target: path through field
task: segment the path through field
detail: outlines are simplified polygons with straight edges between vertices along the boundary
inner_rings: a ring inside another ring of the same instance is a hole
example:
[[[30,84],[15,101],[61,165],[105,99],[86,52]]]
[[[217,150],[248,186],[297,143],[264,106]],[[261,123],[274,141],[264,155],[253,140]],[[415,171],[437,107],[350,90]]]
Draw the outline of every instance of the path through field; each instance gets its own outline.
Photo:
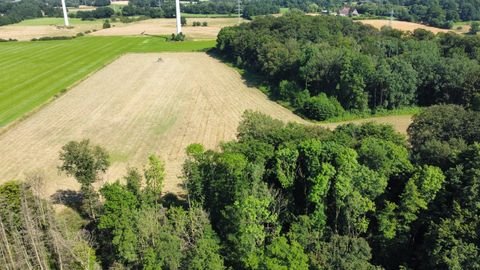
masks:
[[[163,53],[161,54],[127,54],[90,77],[56,100],[0,136],[0,180],[22,179],[24,173],[38,169],[42,169],[47,177],[45,190],[45,194],[52,194],[61,189],[73,189],[78,188],[74,180],[63,175],[58,175],[56,167],[59,165],[58,156],[61,146],[71,140],[79,140],[87,137],[94,143],[104,146],[111,154],[113,164],[104,178],[110,180],[116,180],[124,174],[128,166],[143,167],[149,154],[159,154],[166,162],[167,177],[164,190],[172,192],[180,191],[178,176],[184,159],[184,148],[190,144],[197,142],[214,149],[222,141],[234,139],[237,126],[245,109],[257,110],[286,121],[303,121],[290,111],[271,101],[258,90],[246,86],[237,71],[203,53]]]

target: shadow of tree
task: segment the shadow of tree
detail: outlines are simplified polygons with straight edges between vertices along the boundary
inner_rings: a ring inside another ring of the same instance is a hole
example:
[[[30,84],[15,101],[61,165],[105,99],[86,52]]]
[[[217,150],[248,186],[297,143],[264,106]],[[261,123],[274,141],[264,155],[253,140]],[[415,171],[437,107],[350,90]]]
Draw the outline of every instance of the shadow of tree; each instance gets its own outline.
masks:
[[[217,49],[214,48],[207,51],[206,53],[213,58],[214,58],[229,66],[238,70],[241,75],[244,82],[248,87],[252,87],[261,88],[267,85],[268,85],[264,77],[261,76],[249,71],[246,69],[239,67],[232,61],[224,57],[219,53]],[[269,94],[264,92],[264,93],[268,95],[273,99],[274,97]]]
[[[80,213],[81,213],[81,208],[83,196],[80,192],[72,190],[57,190],[51,197],[53,203],[57,204],[61,204],[69,207],[75,210]]]
[[[181,207],[185,209],[188,208],[188,203],[185,195],[179,195],[172,193],[169,192],[162,196],[162,203],[164,207],[169,208],[173,206],[176,207]]]

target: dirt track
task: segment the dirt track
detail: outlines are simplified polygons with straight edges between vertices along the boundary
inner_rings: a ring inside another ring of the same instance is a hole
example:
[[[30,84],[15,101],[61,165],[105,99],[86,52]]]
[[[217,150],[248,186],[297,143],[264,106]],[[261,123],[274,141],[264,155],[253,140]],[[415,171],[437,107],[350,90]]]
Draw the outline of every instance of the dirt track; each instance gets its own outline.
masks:
[[[199,53],[164,53],[162,54],[132,54],[126,55],[92,76],[46,107],[0,136],[0,180],[23,179],[23,173],[40,168],[44,171],[47,177],[45,194],[52,194],[61,189],[76,189],[75,181],[57,173],[58,153],[62,145],[71,140],[91,139],[93,143],[103,145],[112,155],[113,165],[104,178],[110,180],[115,180],[122,176],[128,166],[142,167],[145,163],[148,155],[154,153],[160,155],[166,162],[167,178],[165,184],[165,191],[180,192],[178,176],[184,159],[184,148],[190,144],[197,142],[214,149],[220,141],[233,139],[242,114],[247,109],[258,110],[286,121],[303,121],[288,110],[269,100],[260,91],[246,86],[237,72],[205,54]]]

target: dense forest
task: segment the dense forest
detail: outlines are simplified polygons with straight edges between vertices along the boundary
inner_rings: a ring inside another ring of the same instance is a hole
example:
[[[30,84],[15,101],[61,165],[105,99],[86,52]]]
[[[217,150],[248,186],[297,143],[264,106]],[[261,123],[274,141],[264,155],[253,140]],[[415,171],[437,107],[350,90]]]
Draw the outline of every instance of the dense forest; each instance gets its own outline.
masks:
[[[255,112],[246,112],[238,130],[237,140],[222,144],[220,151],[205,150],[202,145],[193,144],[186,149],[188,157],[184,164],[184,185],[187,195],[180,197],[170,194],[161,195],[164,172],[163,163],[155,156],[150,157],[144,169],[130,168],[123,179],[105,184],[99,190],[93,186],[109,165],[108,152],[86,140],[66,144],[61,150],[59,171],[78,180],[80,191],[60,190],[50,198],[55,202],[68,206],[55,212],[50,203],[42,199],[41,187],[46,180],[39,171],[29,175],[25,183],[9,182],[0,186],[0,263],[7,269],[365,269],[479,269],[480,241],[480,196],[480,114],[457,105],[435,105],[416,115],[408,131],[409,140],[395,132],[391,126],[368,123],[360,125],[346,124],[332,131],[317,126],[285,123]]]
[[[269,92],[272,97],[288,104],[298,113],[315,120],[323,120],[340,115],[346,110],[355,113],[373,112],[380,110],[401,108],[407,106],[426,106],[443,103],[458,104],[468,108],[477,109],[480,102],[480,35],[464,36],[452,33],[443,33],[435,35],[425,30],[417,29],[412,33],[386,28],[378,30],[373,27],[355,22],[348,18],[329,16],[306,16],[298,12],[291,12],[283,16],[275,18],[271,16],[256,18],[250,23],[222,29],[217,38],[217,50],[224,58],[255,75],[260,76],[269,87]]]

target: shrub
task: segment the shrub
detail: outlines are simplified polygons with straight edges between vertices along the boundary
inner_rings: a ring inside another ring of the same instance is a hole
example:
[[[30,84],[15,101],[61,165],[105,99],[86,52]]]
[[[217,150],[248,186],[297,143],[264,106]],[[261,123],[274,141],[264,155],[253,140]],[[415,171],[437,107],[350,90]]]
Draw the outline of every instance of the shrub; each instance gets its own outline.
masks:
[[[298,86],[299,85],[295,82],[284,80],[282,80],[279,84],[277,95],[280,99],[285,100],[293,100],[298,93],[302,91],[302,89]]]
[[[60,40],[69,40],[74,38],[76,37],[68,36],[61,36],[53,37],[45,36],[47,37],[34,38],[30,40],[33,41],[43,41]]]
[[[5,39],[0,38],[0,42],[14,42],[18,40],[16,39],[11,39],[13,38]]]
[[[208,22],[203,22],[202,25],[204,27],[208,26]]]
[[[472,22],[470,26],[470,29],[468,33],[471,35],[476,35],[479,31],[480,33],[480,23],[478,22]]]
[[[103,29],[111,28],[111,24],[110,24],[109,20],[105,20],[103,24]]]
[[[315,120],[320,120],[320,121],[324,120],[341,115],[344,111],[343,107],[340,104],[334,97],[328,97],[323,92],[317,96],[311,97],[306,100],[303,105],[303,114],[308,117]]]
[[[181,25],[183,26],[187,25],[187,21],[185,17],[181,17]]]
[[[185,35],[183,33],[175,34],[172,33],[171,37],[171,41],[184,41],[185,39]]]

